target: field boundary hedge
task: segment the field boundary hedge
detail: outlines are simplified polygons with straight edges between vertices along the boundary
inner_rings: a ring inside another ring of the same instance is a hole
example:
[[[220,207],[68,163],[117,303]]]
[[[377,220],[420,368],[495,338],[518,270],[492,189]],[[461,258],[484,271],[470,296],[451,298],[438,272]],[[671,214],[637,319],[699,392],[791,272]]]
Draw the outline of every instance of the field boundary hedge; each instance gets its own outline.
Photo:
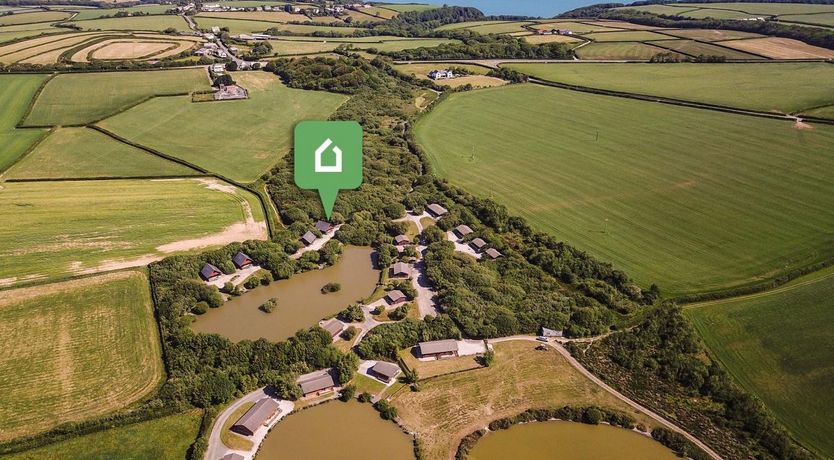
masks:
[[[51,80],[55,78],[58,74],[57,72],[53,72],[44,80],[35,92],[30,100],[27,108],[21,118],[15,126],[15,129],[28,128],[25,126],[23,126],[23,122],[28,118],[32,111],[37,100],[40,96],[45,87]],[[53,126],[33,126],[31,127],[49,128],[53,128]]]
[[[4,169],[0,170],[0,174],[4,174],[9,171],[17,164],[27,156],[50,135],[54,132],[54,128],[52,128],[43,135],[41,136],[23,152],[23,153]],[[5,178],[2,180],[8,182],[13,180]]]

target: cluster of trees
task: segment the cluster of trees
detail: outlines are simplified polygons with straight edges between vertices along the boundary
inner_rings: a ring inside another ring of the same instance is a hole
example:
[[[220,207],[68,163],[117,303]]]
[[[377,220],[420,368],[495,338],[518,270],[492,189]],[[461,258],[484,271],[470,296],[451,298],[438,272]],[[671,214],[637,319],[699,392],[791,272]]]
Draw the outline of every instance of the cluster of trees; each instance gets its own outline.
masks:
[[[381,359],[396,360],[398,350],[414,346],[420,342],[452,338],[459,339],[461,335],[460,331],[452,320],[446,314],[436,317],[429,316],[423,321],[408,318],[399,322],[382,324],[371,330],[358,345],[357,350],[364,359]]]
[[[422,11],[405,12],[389,20],[371,26],[374,31],[382,35],[394,35],[407,37],[416,36],[425,36],[433,34],[433,30],[443,25],[455,23],[482,20],[486,18],[477,8],[467,7],[445,7]]]
[[[463,30],[444,34],[446,36],[462,41],[462,43],[449,43],[430,48],[424,47],[399,51],[384,52],[380,53],[396,60],[431,60],[464,59],[563,59],[570,58],[572,54],[569,47],[561,43],[548,43],[539,45],[531,44],[516,37],[505,35],[483,35],[470,31]]]
[[[732,433],[737,442],[731,442],[734,449],[743,449],[744,455],[751,458],[803,459],[811,457],[794,443],[786,432],[766,410],[762,403],[735,385],[724,371],[713,361],[705,358],[705,351],[692,326],[683,315],[680,307],[666,303],[648,315],[644,322],[629,330],[613,334],[589,350],[588,355],[574,347],[573,354],[596,371],[616,380],[617,373],[624,373],[631,377],[620,381],[640,399],[645,393],[645,388],[657,388],[661,384],[667,397],[653,400],[648,404],[677,404],[699,397],[702,402],[686,410],[699,412],[701,417]],[[678,443],[674,436],[662,432],[655,437]],[[663,407],[667,411],[674,412],[675,408]]]

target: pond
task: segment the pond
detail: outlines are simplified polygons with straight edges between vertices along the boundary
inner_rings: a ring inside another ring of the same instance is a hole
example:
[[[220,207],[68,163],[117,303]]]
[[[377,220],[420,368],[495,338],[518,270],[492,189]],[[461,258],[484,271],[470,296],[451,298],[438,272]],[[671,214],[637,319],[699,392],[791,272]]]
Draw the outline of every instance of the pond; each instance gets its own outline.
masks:
[[[197,317],[191,327],[197,332],[220,334],[234,341],[263,338],[275,341],[283,340],[293,335],[297,330],[311,327],[323,318],[339,312],[349,305],[370,295],[374,290],[379,279],[379,271],[373,268],[372,249],[365,247],[345,246],[341,258],[332,266],[295,275],[289,279],[277,281],[251,290],[238,297],[232,298],[222,306]],[[271,313],[263,313],[258,307],[274,296],[278,301],[278,307]],[[341,283],[341,291],[324,295],[319,290],[329,282]]]
[[[679,458],[672,451],[650,438],[632,431],[607,425],[591,425],[574,422],[553,421],[515,425],[509,429],[490,433],[481,439],[470,452],[469,460],[502,460],[511,458],[515,460],[537,460],[563,458],[574,460],[674,460]]]
[[[354,401],[347,403],[339,401],[332,401],[291,415],[277,424],[265,439],[256,458],[262,460],[319,459],[360,460],[375,458],[390,460],[413,460],[412,438],[405,434],[392,422],[383,420],[370,404],[364,404]]]

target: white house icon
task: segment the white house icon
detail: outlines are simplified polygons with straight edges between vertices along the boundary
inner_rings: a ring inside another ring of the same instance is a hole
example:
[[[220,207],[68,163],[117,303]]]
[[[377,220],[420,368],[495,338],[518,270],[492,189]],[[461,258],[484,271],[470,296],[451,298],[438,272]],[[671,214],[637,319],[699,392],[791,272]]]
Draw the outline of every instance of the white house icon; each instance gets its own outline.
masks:
[[[337,146],[333,146],[332,150],[335,155],[335,164],[331,166],[327,166],[323,165],[322,156],[325,150],[333,144],[332,140],[328,138],[315,150],[315,173],[342,173],[342,150]]]

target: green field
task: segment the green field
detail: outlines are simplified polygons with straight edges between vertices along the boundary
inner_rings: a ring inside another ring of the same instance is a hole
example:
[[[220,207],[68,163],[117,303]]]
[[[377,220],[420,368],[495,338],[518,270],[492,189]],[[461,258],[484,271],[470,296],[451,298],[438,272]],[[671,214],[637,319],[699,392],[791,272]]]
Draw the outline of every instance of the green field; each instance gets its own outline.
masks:
[[[129,405],[152,391],[162,380],[164,373],[159,340],[147,278],[143,272],[124,271],[44,286],[4,291],[0,297],[0,342],[5,352],[0,357],[0,441],[33,434],[65,422],[92,418]]]
[[[43,11],[39,10],[33,12],[17,13],[9,15],[0,16],[0,26],[36,23],[45,23],[61,21],[70,17],[71,13],[59,11]]]
[[[365,37],[361,39],[353,40],[344,38],[335,40],[325,38],[317,40],[305,36],[306,40],[286,40],[282,39],[269,41],[276,55],[286,55],[329,52],[342,45],[350,45],[357,49],[364,49],[373,48],[379,51],[397,51],[422,47],[433,47],[449,43],[460,43],[456,40],[444,39],[407,39],[399,37],[388,37],[388,39],[380,39],[383,37]]]
[[[83,28],[85,30],[121,30],[154,31],[162,31],[168,28],[173,28],[181,32],[185,32],[190,30],[184,19],[175,15],[155,15],[153,16],[138,16],[118,18],[106,18],[81,21],[74,21],[73,24]]]
[[[734,299],[693,305],[686,309],[686,314],[692,319],[711,351],[745,388],[759,396],[800,441],[816,449],[826,458],[834,457],[834,382],[834,332],[831,327],[834,317],[834,269],[828,269],[799,279],[772,291]]]
[[[8,177],[16,179],[137,177],[194,175],[199,173],[195,170],[171,161],[154,156],[142,150],[116,140],[95,130],[87,128],[60,128],[52,133],[22,160],[9,171]]]
[[[73,21],[80,21],[99,18],[105,16],[112,16],[119,12],[134,13],[138,12],[151,14],[152,15],[162,15],[174,5],[152,4],[150,5],[146,5],[123,8],[113,8],[101,9],[103,8],[82,9],[78,10],[78,14],[73,19]]]
[[[51,27],[47,24],[43,23],[38,24],[18,25],[0,27],[0,43],[26,37],[39,35],[42,34],[51,34],[64,33],[67,31],[60,29]]]
[[[708,56],[721,56],[729,60],[736,59],[757,60],[766,60],[764,57],[735,50],[720,46],[700,42],[693,40],[662,40],[660,41],[652,41],[647,43],[657,46],[667,48],[674,51],[696,57],[701,55]]]
[[[834,126],[817,125],[810,129],[798,129],[788,122],[588,94],[532,85],[516,85],[453,95],[416,124],[416,135],[440,175],[474,193],[492,197],[528,219],[532,225],[623,269],[644,286],[656,281],[665,295],[721,290],[757,282],[787,270],[834,257],[834,150]]]
[[[302,34],[311,34],[314,32],[333,32],[346,36],[351,34],[358,28],[350,27],[337,27],[308,25],[286,24],[265,21],[234,19],[230,19],[196,16],[194,18],[199,27],[206,29],[213,27],[228,27],[231,34],[241,34],[260,33],[265,31],[270,28],[276,28],[280,30],[285,31]]]
[[[765,36],[758,34],[740,31],[712,29],[676,29],[674,30],[664,30],[664,33],[675,36],[697,40],[707,41],[711,42],[747,38],[760,38]]]
[[[750,64],[680,64],[665,66],[645,64],[589,64],[578,65],[540,64],[515,64],[506,66],[546,80],[596,88],[650,95],[763,111],[776,111],[788,113],[800,112],[805,109],[834,103],[834,86],[822,83],[834,80],[834,66],[826,63],[772,63]]]
[[[650,31],[616,31],[614,32],[602,32],[583,34],[584,37],[599,42],[616,42],[639,41],[658,40],[671,39],[672,37]]]
[[[154,96],[176,94],[186,94],[193,91],[209,90],[210,86],[205,69],[184,69],[180,70],[67,74],[59,75],[49,82],[38,98],[31,112],[25,121],[25,125],[33,126],[54,125],[80,125],[92,122],[114,114],[132,105]]]
[[[213,236],[246,219],[246,207],[251,208],[254,220],[263,222],[263,212],[253,197],[218,183],[210,188],[198,179],[185,180],[122,180],[4,183],[0,189],[0,239],[0,259],[18,262],[0,264],[0,286],[34,280],[136,265],[146,265],[148,256],[160,257],[169,251],[193,249],[203,242],[191,239]],[[207,239],[204,243],[214,246],[233,240],[244,240],[252,237],[235,231],[222,241]],[[182,241],[190,243],[181,248],[157,247]]]
[[[393,4],[377,3],[376,5],[387,9],[392,10],[399,12],[420,11],[425,11],[437,8],[437,6],[429,4],[421,4],[417,3],[411,4]]]
[[[60,460],[111,460],[115,459],[126,460],[181,460],[187,457],[188,449],[197,437],[201,420],[201,411],[195,410],[189,412],[107,430],[83,436],[76,437],[68,440],[25,452],[4,457],[5,460],[39,460],[43,459]]]
[[[29,149],[32,144],[45,135],[46,131],[41,129],[21,130],[16,130],[15,127],[27,110],[31,101],[37,90],[47,77],[46,75],[0,75],[0,124],[0,173],[4,171]]]
[[[577,57],[584,60],[593,60],[597,59],[614,60],[648,60],[657,54],[668,52],[667,50],[654,46],[638,42],[614,42],[610,43],[591,43],[575,50]]]
[[[818,4],[788,3],[745,3],[696,3],[684,5],[688,8],[721,9],[727,9],[757,15],[770,15],[801,14],[827,12],[834,12],[834,5]]]
[[[806,24],[820,25],[830,27],[834,27],[834,12],[829,13],[796,15],[792,15],[780,16],[779,19],[782,22],[794,22]]]
[[[319,91],[308,91],[286,88],[275,75],[264,72],[240,72],[232,74],[239,84],[251,91],[248,100],[193,103],[189,97],[156,98],[99,123],[102,127],[137,143],[177,157],[216,173],[244,182],[253,182],[287,152],[291,145],[293,128],[298,121],[308,119],[326,119],[345,100],[345,96]]]

